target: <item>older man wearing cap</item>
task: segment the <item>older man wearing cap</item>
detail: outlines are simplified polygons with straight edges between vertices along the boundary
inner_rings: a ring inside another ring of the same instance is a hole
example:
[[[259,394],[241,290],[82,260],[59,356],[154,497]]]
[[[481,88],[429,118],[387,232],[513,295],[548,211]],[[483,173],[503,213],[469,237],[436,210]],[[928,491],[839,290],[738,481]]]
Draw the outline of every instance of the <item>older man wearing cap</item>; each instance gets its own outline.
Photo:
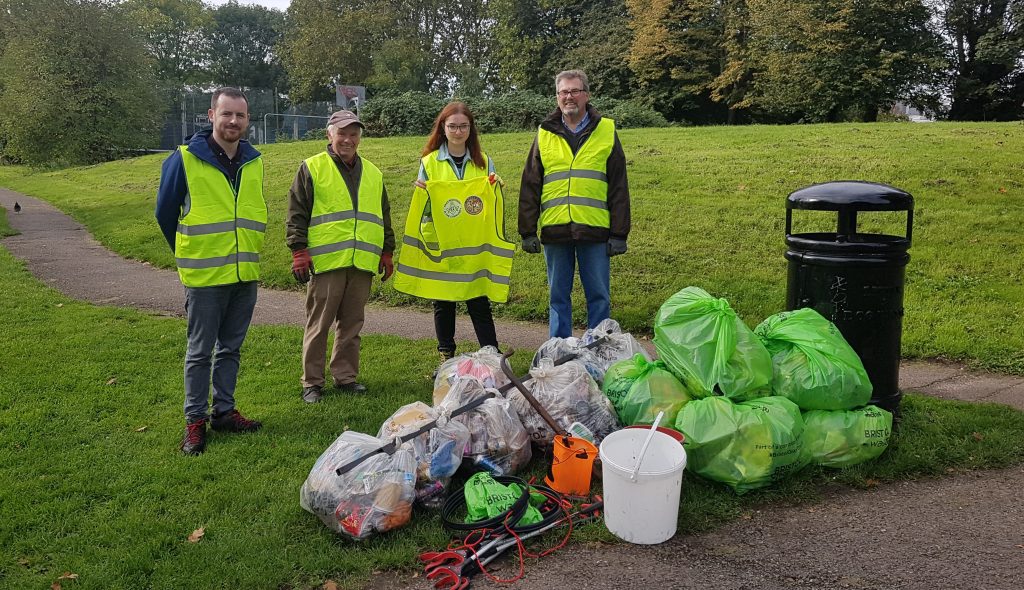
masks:
[[[329,368],[335,388],[348,393],[366,393],[366,387],[356,381],[359,365],[360,334],[374,271],[380,273],[385,281],[393,272],[392,254],[395,245],[390,216],[390,208],[380,169],[356,153],[364,126],[354,113],[343,110],[334,113],[327,124],[327,150],[309,158],[301,164],[290,189],[286,223],[286,241],[293,255],[292,271],[296,279],[307,286],[305,331],[303,342],[302,399],[308,403],[316,403],[321,399],[325,378],[325,360],[329,329],[335,327],[335,340]]]

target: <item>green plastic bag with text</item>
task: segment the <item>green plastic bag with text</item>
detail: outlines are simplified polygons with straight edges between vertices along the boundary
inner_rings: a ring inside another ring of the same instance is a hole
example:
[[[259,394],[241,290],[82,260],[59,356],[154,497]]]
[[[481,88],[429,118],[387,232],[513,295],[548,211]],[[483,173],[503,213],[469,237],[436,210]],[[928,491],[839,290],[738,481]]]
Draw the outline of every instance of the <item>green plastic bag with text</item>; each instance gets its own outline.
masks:
[[[847,410],[863,406],[870,401],[872,385],[861,360],[834,324],[810,307],[797,310],[778,313],[764,320],[754,331],[771,355],[773,367],[772,394],[787,397],[804,410]]]
[[[680,380],[693,397],[701,398],[714,394],[716,387],[725,395],[738,401],[769,396],[772,376],[771,358],[761,342],[736,314],[725,299],[713,297],[700,288],[691,286],[676,293],[663,304],[656,315],[654,343],[659,357]]]
[[[830,411],[820,410],[806,411],[803,415],[805,426],[803,452],[805,460],[817,465],[839,468],[860,464],[876,458],[882,454],[888,446],[892,429],[893,417],[891,413],[875,406],[871,405],[859,409]]]
[[[466,522],[471,523],[494,517],[506,512],[522,495],[522,489],[516,484],[505,485],[494,480],[489,472],[479,472],[470,477],[465,484],[464,490],[467,512]],[[529,504],[525,513],[516,524],[523,525],[534,524],[541,521],[542,517],[536,506],[543,504],[545,496],[531,491]]]
[[[684,447],[687,453],[687,469],[709,479],[727,484],[740,494],[765,486],[802,468],[807,463],[802,453],[804,430],[804,423],[798,407],[786,398],[775,396],[737,403],[719,395],[687,403],[680,411],[675,422],[675,428],[685,435]]]
[[[651,424],[660,411],[664,411],[663,424],[671,424],[679,411],[691,398],[683,385],[668,369],[662,361],[648,361],[642,354],[636,354],[633,358],[620,361],[612,365],[605,374],[602,389],[611,402],[622,425]]]

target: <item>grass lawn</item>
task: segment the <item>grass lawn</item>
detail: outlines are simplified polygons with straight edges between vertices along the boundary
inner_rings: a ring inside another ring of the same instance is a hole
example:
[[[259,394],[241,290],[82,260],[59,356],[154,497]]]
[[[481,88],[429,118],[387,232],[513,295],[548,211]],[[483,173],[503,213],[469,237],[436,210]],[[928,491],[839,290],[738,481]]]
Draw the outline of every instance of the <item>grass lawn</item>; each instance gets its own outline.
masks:
[[[1018,227],[1024,216],[1024,127],[1020,124],[934,124],[865,124],[680,128],[625,130],[620,134],[628,157],[633,206],[633,230],[628,254],[613,260],[613,314],[629,331],[650,332],[655,311],[668,296],[691,283],[728,299],[750,326],[783,308],[785,302],[784,199],[789,192],[812,183],[841,179],[861,179],[888,183],[912,192],[916,201],[914,240],[907,275],[904,354],[909,357],[942,357],[968,361],[976,367],[1024,375],[1024,369],[1024,251]],[[173,261],[152,217],[162,155],[41,173],[16,167],[0,168],[0,184],[50,201],[85,224],[102,243],[123,255],[171,268]],[[266,155],[270,226],[263,258],[266,285],[295,289],[283,236],[287,189],[301,160],[324,148],[322,141],[260,146]],[[360,152],[382,168],[391,200],[394,226],[401,232],[423,137],[365,139]],[[510,303],[495,308],[499,316],[545,321],[547,292],[542,257],[517,253]],[[483,142],[506,180],[506,212],[510,234],[515,235],[519,178],[532,133],[486,135]],[[863,231],[900,232],[902,215],[861,214]],[[797,212],[794,231],[822,231],[832,227],[833,218],[825,213]],[[377,297],[386,304],[413,304],[387,285]],[[583,304],[575,305],[577,324],[583,324]]]
[[[0,411],[0,588],[46,588],[64,572],[79,574],[76,582],[63,581],[64,588],[90,589],[267,588],[318,588],[329,578],[346,587],[360,587],[375,569],[415,568],[415,554],[448,542],[435,515],[417,511],[411,527],[359,544],[345,543],[298,506],[298,489],[319,453],[346,428],[372,433],[400,404],[430,400],[433,342],[377,336],[364,338],[363,377],[374,394],[352,399],[330,394],[320,405],[308,406],[299,399],[300,328],[254,326],[246,343],[238,391],[239,408],[266,424],[261,432],[249,435],[211,435],[207,453],[194,459],[176,452],[182,429],[182,361],[185,331],[184,321],[75,302],[38,283],[6,250],[0,248]],[[724,487],[687,476],[681,507],[680,531],[704,531],[762,506],[817,500],[822,484],[834,482],[856,486],[965,469],[993,468],[1024,462],[1024,414],[1002,406],[949,402],[910,394],[905,398],[903,426],[889,451],[876,463],[838,472],[809,469],[770,489],[738,497]],[[579,532],[588,540],[613,540],[600,525]],[[196,544],[186,540],[190,532],[204,526],[206,535]],[[517,368],[524,368],[530,357],[525,350],[515,358]]]

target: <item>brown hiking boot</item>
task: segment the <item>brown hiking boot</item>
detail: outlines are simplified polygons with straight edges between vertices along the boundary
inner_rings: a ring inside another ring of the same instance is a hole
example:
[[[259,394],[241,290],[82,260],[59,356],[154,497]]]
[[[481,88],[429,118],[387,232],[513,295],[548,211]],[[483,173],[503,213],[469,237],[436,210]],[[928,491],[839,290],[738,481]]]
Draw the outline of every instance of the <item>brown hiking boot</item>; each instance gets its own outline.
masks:
[[[262,425],[259,421],[248,419],[238,412],[237,409],[233,409],[225,414],[218,415],[214,415],[211,424],[213,430],[224,432],[254,432],[260,429]]]
[[[442,365],[447,361],[455,357],[455,351],[439,351],[440,359],[441,359],[439,364],[434,370],[431,377],[436,379],[438,373],[441,365]]]
[[[186,423],[186,429],[184,437],[180,446],[181,452],[186,455],[198,455],[204,452],[206,441],[206,419],[197,419]]]

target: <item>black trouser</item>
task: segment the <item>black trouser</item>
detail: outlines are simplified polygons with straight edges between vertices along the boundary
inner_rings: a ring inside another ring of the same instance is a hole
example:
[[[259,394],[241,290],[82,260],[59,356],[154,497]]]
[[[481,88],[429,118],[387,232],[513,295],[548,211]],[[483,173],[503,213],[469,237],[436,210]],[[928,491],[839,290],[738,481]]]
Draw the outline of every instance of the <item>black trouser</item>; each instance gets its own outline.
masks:
[[[467,310],[472,321],[477,338],[481,347],[490,345],[498,348],[494,322],[489,301],[486,296],[482,296],[466,301]],[[435,329],[438,341],[438,348],[439,352],[454,353],[456,349],[455,332],[456,302],[435,300],[433,304]]]

